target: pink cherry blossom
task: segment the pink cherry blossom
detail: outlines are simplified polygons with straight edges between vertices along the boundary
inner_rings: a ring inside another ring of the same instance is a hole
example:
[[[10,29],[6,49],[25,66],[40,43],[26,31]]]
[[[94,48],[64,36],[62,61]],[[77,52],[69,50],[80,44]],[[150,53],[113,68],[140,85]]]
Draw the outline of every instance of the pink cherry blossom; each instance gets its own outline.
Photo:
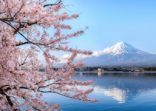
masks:
[[[62,10],[62,4],[61,0],[56,3],[50,3],[46,0],[0,0],[0,111],[17,111],[21,110],[24,106],[26,111],[38,110],[36,111],[55,111],[60,109],[60,105],[54,104],[51,106],[41,100],[42,93],[52,93],[64,96],[70,98],[76,99],[84,101],[89,101],[93,102],[94,100],[88,98],[88,94],[89,94],[94,90],[87,88],[81,88],[89,85],[93,82],[91,81],[82,82],[80,81],[70,79],[74,73],[74,69],[77,67],[81,67],[82,63],[73,64],[73,61],[78,54],[92,54],[88,51],[83,51],[71,48],[66,44],[65,44],[69,38],[77,37],[85,32],[82,30],[71,33],[64,33],[64,31],[72,30],[72,26],[65,24],[70,20],[75,19],[79,16],[76,14],[70,15]],[[62,68],[55,69],[53,65],[57,63],[60,58],[53,53],[59,51],[71,53],[71,57],[67,58],[67,61]],[[40,71],[41,67],[45,69],[45,71]],[[42,56],[43,61],[39,60]]]

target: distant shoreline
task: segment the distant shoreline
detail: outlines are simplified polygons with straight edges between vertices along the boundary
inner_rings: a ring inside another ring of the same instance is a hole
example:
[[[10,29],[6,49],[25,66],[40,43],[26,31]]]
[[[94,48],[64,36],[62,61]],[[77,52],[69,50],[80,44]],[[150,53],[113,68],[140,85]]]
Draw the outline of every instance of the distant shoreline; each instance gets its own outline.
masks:
[[[79,69],[76,70],[77,73],[96,73],[100,75],[101,74],[109,73],[120,74],[129,73],[129,74],[133,73],[138,74],[148,74],[146,73],[151,74],[156,74],[156,67],[119,67],[115,66],[117,67],[113,66],[115,67],[86,67]]]
[[[152,73],[150,74],[155,73],[156,75],[156,71],[142,71],[138,72],[136,71],[132,72],[126,71],[104,71],[100,72],[94,71],[76,71],[76,73],[99,73],[103,74],[107,73],[105,74],[110,73],[114,73],[118,74],[123,73],[121,74],[126,73],[130,73],[128,74],[133,73],[143,74]]]

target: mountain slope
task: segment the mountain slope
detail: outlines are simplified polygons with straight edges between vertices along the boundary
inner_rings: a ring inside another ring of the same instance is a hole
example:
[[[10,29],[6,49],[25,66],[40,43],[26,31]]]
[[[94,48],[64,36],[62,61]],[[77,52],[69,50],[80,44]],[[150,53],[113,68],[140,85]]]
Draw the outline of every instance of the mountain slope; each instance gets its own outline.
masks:
[[[111,47],[105,49],[101,51],[96,51],[90,56],[86,57],[82,59],[84,62],[86,66],[147,66],[156,65],[156,55],[145,52],[135,48],[132,46],[128,44],[123,42],[119,42]]]

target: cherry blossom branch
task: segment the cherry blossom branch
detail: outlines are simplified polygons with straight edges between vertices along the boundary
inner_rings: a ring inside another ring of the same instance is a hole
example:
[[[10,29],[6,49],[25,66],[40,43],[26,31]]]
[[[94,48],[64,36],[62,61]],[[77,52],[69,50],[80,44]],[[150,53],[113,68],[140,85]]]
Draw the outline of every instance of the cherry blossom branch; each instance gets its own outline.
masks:
[[[82,89],[78,87],[80,86],[85,87],[91,84],[91,82],[83,82],[70,79],[74,73],[74,69],[79,66],[73,62],[77,55],[78,54],[92,54],[88,51],[83,51],[76,49],[71,48],[67,46],[68,39],[76,37],[84,33],[84,30],[80,30],[73,33],[67,34],[62,30],[72,30],[72,27],[69,25],[65,25],[67,20],[75,19],[79,16],[76,14],[69,15],[66,11],[64,13],[62,10],[62,1],[60,0],[54,4],[52,3],[47,4],[47,0],[1,0],[0,3],[0,41],[0,90],[0,94],[2,97],[0,103],[0,110],[11,110],[20,108],[23,106],[30,107],[30,109],[39,110],[37,111],[47,110],[47,108],[51,108],[45,102],[41,101],[41,93],[54,93],[63,96],[79,100],[86,101],[91,101],[88,98],[88,94],[92,92],[92,89]],[[63,67],[55,70],[54,66],[57,62],[58,56],[54,55],[53,56],[53,52],[64,52],[72,54],[67,60]],[[41,55],[43,57],[44,65],[38,57]],[[46,70],[44,72],[40,72],[40,68],[44,68]],[[60,107],[52,107],[52,110],[58,109]],[[20,40],[17,36],[17,33],[21,37]],[[20,102],[17,100],[22,100]]]

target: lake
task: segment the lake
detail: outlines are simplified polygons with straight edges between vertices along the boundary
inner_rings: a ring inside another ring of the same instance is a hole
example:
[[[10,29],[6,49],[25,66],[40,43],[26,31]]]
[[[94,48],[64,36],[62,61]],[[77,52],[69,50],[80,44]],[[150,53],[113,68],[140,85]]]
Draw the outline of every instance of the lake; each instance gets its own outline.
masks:
[[[156,111],[156,74],[129,74],[123,73],[121,74],[104,74],[100,76],[95,75],[97,74],[91,74],[77,75],[73,78],[75,79],[84,80],[93,80],[94,82],[95,83],[91,86],[94,87],[94,92],[88,97],[92,98],[96,98],[98,101],[95,103],[91,103],[83,102],[76,100],[74,100],[56,95],[52,94],[48,94],[44,95],[44,100],[48,101],[50,103],[54,102],[55,103],[59,103],[61,106],[62,111]]]

